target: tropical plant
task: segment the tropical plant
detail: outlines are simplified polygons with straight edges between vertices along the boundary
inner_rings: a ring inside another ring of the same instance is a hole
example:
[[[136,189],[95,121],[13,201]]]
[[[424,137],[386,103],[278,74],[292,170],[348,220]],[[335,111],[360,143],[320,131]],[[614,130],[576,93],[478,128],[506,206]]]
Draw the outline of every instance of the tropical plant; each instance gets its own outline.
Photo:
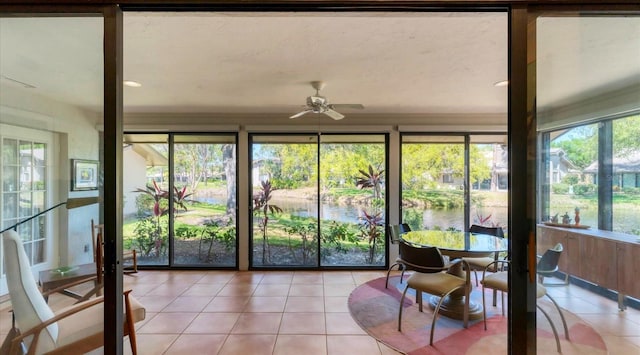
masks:
[[[202,229],[200,241],[199,243],[198,254],[199,259],[202,259],[202,253],[203,241],[209,244],[205,260],[207,262],[211,260],[211,255],[214,243],[215,242],[221,243],[223,245],[226,252],[232,249],[235,245],[236,231],[235,226],[231,225],[221,226],[218,221],[208,220],[204,222],[204,228]]]
[[[378,241],[383,234],[382,226],[384,222],[384,220],[381,213],[369,214],[364,210],[359,218],[361,221],[360,225],[363,226],[361,230],[363,239],[367,240],[369,247],[369,258],[368,262],[373,264],[374,260]]]
[[[302,257],[302,265],[306,265],[310,262],[313,263],[313,259],[317,245],[317,224],[315,221],[311,220],[306,221],[299,217],[292,217],[292,225],[285,227],[285,231],[290,235],[289,240],[289,246],[292,256],[297,260],[295,249],[299,248],[293,248],[291,242],[291,236],[296,234],[300,236],[301,244],[302,244],[300,249]]]
[[[166,227],[166,218],[162,221],[161,216],[151,216],[144,218],[140,218],[137,223],[134,230],[135,236],[132,241],[132,246],[136,249],[140,251],[141,256],[150,256],[154,251],[157,258],[166,253],[167,232]]]
[[[263,265],[271,262],[271,257],[267,230],[269,219],[269,215],[282,212],[281,208],[270,203],[272,196],[272,192],[275,190],[272,186],[270,180],[261,181],[261,190],[253,196],[253,211],[260,217],[259,226],[263,238],[262,251],[262,261]]]
[[[138,222],[134,230],[136,234],[136,240],[134,244],[139,247],[143,255],[147,256],[155,249],[156,257],[160,257],[165,251],[168,238],[167,223],[161,223],[161,218],[167,214],[168,210],[168,206],[169,192],[159,187],[156,181],[145,186],[145,188],[138,188],[133,192],[137,192],[145,194],[137,197],[138,209],[148,204],[149,198],[152,203],[152,213],[151,217],[139,210],[138,213]],[[186,211],[187,209],[185,203],[192,194],[186,192],[186,186],[181,189],[174,187],[173,202],[174,200],[174,212],[179,207]],[[146,198],[142,198],[141,196],[146,196]]]
[[[344,242],[357,243],[358,239],[356,234],[349,226],[349,224],[331,221],[328,227],[323,229],[321,236],[322,240],[321,253],[322,258],[325,259],[331,254],[332,250],[342,253],[346,253],[349,249],[344,247]]]
[[[186,199],[191,196],[193,193],[186,193],[187,187],[185,186],[181,189],[178,188],[174,186],[174,193],[173,197],[174,205],[174,209],[176,208],[175,206],[181,207],[184,211],[188,210],[185,204],[188,200]]]
[[[479,210],[476,210],[476,215],[474,218],[474,224],[482,226],[491,227],[501,227],[500,222],[496,222],[492,221],[492,214],[489,214],[489,215],[485,217]],[[449,230],[454,227],[449,227],[448,230]]]
[[[370,164],[368,167],[368,172],[361,170],[358,172],[362,175],[356,179],[356,186],[362,189],[367,188],[373,188],[373,196],[376,200],[381,198],[381,189],[384,170],[375,170]]]

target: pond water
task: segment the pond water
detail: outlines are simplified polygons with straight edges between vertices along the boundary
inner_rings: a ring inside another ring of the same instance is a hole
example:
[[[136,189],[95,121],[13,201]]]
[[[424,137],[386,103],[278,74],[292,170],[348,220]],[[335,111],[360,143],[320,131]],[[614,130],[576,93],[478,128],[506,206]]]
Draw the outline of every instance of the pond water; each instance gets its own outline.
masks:
[[[411,216],[421,216],[422,229],[446,229],[452,227],[464,231],[464,212],[462,208],[450,209],[433,209],[403,208],[405,220]],[[361,207],[354,205],[340,205],[324,203],[321,206],[321,219],[349,223],[358,223],[361,213]],[[285,212],[302,217],[317,216],[318,208],[316,201],[300,199],[273,199],[271,203],[282,208]],[[640,224],[638,220],[636,210],[628,208],[618,208],[614,207],[614,230],[625,233],[630,233],[634,230],[640,229]],[[508,207],[487,207],[480,209],[477,214],[474,207],[471,211],[471,223],[477,223],[477,216],[491,217],[490,222],[506,228],[508,224]],[[597,228],[597,209],[582,209],[581,214],[581,224]],[[213,197],[199,199],[203,202],[215,204],[225,204],[225,199]],[[572,221],[574,216],[573,212],[569,210]]]
[[[403,208],[405,215],[422,215],[421,220],[422,228],[427,229],[431,229],[435,228],[446,229],[452,227],[460,230],[464,230],[464,212],[463,208],[440,210],[442,209],[429,209],[425,210],[417,208]],[[360,223],[359,217],[362,215],[362,207],[355,205],[342,205],[323,203],[320,207],[321,219],[346,223]],[[295,199],[272,199],[271,203],[276,206],[282,208],[284,212],[297,216],[304,217],[314,217],[318,215],[318,207],[317,202],[313,200]],[[507,216],[507,207],[493,207],[482,211],[484,216],[492,215],[491,221],[498,223],[502,226],[506,226]],[[203,202],[214,204],[221,204],[225,203],[224,199],[211,197],[200,199]],[[475,211],[472,211],[472,215],[475,215]]]

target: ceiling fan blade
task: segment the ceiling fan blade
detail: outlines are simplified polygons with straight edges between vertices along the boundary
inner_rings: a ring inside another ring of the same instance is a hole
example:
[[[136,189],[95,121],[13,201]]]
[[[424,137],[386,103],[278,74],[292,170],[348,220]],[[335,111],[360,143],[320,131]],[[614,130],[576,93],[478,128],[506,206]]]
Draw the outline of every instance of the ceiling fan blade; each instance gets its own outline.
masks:
[[[288,118],[293,119],[299,117],[307,113],[312,111],[311,109],[307,109],[307,110],[302,111],[291,116]]]
[[[328,106],[333,109],[364,109],[364,105],[360,104],[332,104]]]
[[[340,120],[345,117],[345,116],[332,109],[328,108],[327,110],[323,112],[325,114],[335,120]]]

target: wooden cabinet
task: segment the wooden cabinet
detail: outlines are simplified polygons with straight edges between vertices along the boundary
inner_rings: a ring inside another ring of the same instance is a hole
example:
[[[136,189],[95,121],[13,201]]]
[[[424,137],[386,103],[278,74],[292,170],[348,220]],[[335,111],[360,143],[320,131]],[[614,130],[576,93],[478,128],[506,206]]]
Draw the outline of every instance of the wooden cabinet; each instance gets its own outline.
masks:
[[[640,246],[626,243],[617,243],[617,271],[618,269],[617,279],[619,292],[635,298],[640,298],[640,282],[638,282],[638,275],[636,274],[640,269]]]
[[[559,271],[572,273],[570,270],[570,264],[568,260],[568,233],[563,230],[547,228],[538,228],[537,241],[537,255],[543,255],[545,251],[554,247],[557,243],[561,243],[563,246],[563,252],[559,260]]]
[[[617,247],[616,242],[605,239],[587,236],[579,238],[580,252],[580,271],[574,274],[579,277],[592,282],[600,286],[610,289],[617,289]]]
[[[537,251],[539,255],[557,243],[563,243],[563,252],[558,264],[560,271],[611,290],[617,291],[619,295],[620,309],[624,308],[622,301],[626,295],[636,298],[640,298],[640,284],[636,273],[640,268],[640,246],[637,237],[615,232],[595,230],[577,230],[539,225],[537,231]]]
[[[580,254],[580,246],[581,238],[574,234],[568,233],[567,237],[567,241],[564,245],[563,256],[561,256],[560,261],[566,264],[566,269],[570,275],[577,275],[582,274],[582,267],[583,259]]]

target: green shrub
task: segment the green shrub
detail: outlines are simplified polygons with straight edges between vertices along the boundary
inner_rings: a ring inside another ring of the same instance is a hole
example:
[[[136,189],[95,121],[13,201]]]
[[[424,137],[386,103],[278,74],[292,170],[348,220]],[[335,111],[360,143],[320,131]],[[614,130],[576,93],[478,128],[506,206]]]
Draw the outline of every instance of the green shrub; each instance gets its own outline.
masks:
[[[552,192],[555,194],[567,194],[569,191],[569,185],[562,183],[557,183],[552,185]]]
[[[567,174],[562,178],[561,182],[564,184],[570,185],[574,185],[579,183],[579,179],[578,175],[574,174]]]
[[[187,239],[191,239],[196,237],[200,234],[201,230],[201,228],[202,227],[185,224],[180,224],[174,228],[174,234],[176,238]]]
[[[587,195],[595,193],[598,187],[594,184],[586,183],[580,183],[573,186],[573,190],[574,194],[579,195]]]
[[[137,195],[135,201],[136,211],[137,209],[136,216],[139,217],[145,217],[151,214],[153,210],[155,202],[154,198],[147,194],[142,193]]]
[[[640,188],[638,187],[623,187],[622,190],[623,193],[631,195],[640,195]]]

